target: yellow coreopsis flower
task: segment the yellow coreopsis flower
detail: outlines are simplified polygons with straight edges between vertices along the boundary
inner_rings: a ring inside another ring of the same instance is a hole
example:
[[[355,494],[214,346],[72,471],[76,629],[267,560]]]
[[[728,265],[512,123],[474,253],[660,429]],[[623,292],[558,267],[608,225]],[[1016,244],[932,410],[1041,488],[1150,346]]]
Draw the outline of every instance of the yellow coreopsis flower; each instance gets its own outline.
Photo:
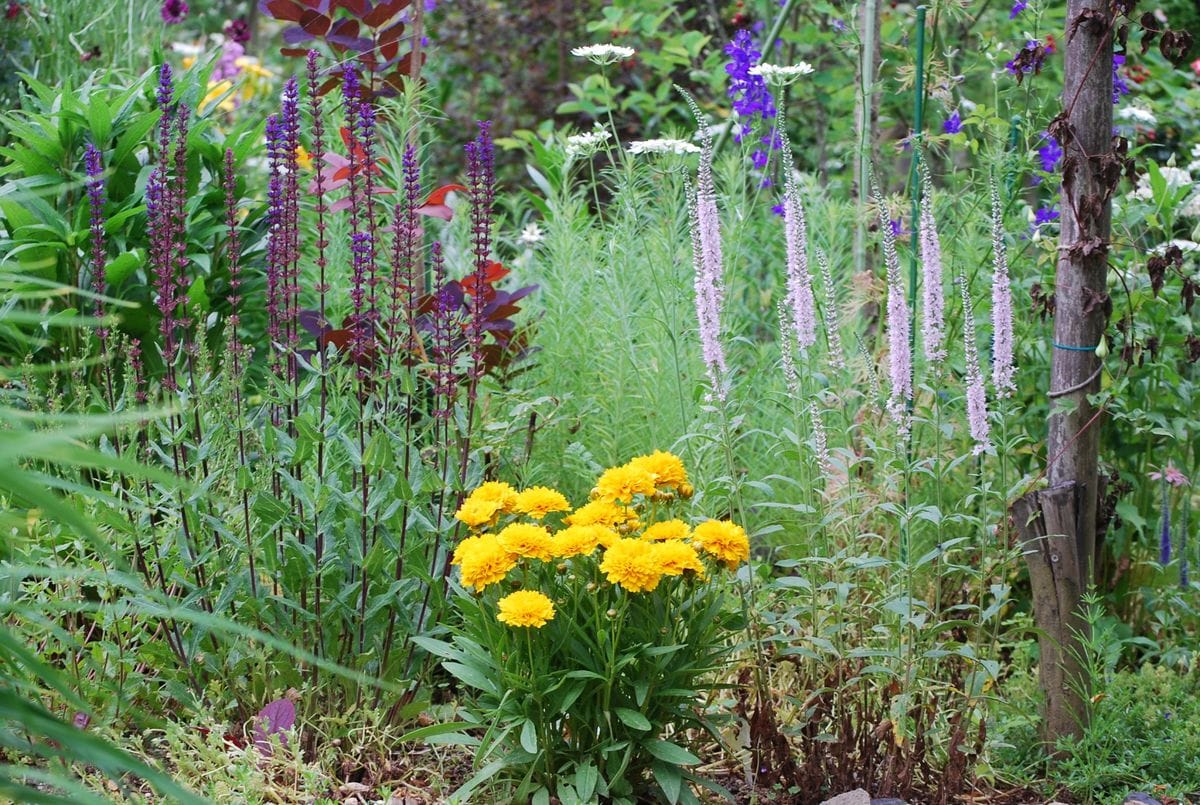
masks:
[[[653,591],[661,581],[662,571],[652,544],[637,539],[618,539],[606,549],[600,568],[610,583],[619,585],[629,592]]]
[[[733,569],[740,563],[749,559],[749,542],[745,530],[740,526],[728,521],[709,520],[695,527],[692,537],[694,543],[707,553],[722,561],[729,569]]]
[[[305,149],[303,145],[297,145],[296,152],[297,165],[302,169],[307,171],[311,171],[313,167],[313,159],[310,153]]]
[[[688,475],[681,459],[670,453],[663,451],[656,451],[648,455],[635,457],[627,465],[648,472],[655,477],[656,486],[677,489],[688,483]]]
[[[537,486],[522,491],[517,496],[514,505],[516,511],[525,514],[534,519],[540,520],[548,514],[554,512],[569,511],[570,504],[564,495],[556,490],[542,486]]]
[[[481,485],[468,496],[467,500],[493,501],[498,503],[500,507],[499,511],[506,513],[512,513],[515,509],[515,504],[518,493],[514,488],[505,482],[491,481]]]
[[[590,554],[602,543],[602,539],[615,533],[601,525],[575,525],[562,530],[552,537],[552,553],[557,558],[568,558],[573,556]]]
[[[627,530],[634,529],[638,526],[636,513],[630,509],[620,506],[608,501],[596,500],[578,508],[570,515],[563,520],[566,525],[602,525],[610,528]]]
[[[500,599],[497,604],[498,608],[497,620],[510,626],[541,628],[555,617],[555,610],[550,599],[540,592],[528,590],[519,590]]]
[[[502,546],[511,553],[521,557],[532,558],[547,562],[553,559],[552,539],[549,530],[543,527],[526,523],[514,523],[501,530],[497,535],[497,539]]]
[[[456,518],[472,529],[493,525],[498,517],[502,505],[497,501],[472,498],[466,499],[455,515]]]
[[[652,544],[652,553],[662,574],[668,576],[680,576],[686,571],[692,571],[700,575],[704,575],[704,567],[694,547],[684,541],[671,541]]]
[[[231,90],[233,86],[232,82],[227,79],[208,83],[208,92],[199,104],[199,111],[203,113],[220,98]],[[231,95],[223,98],[218,105],[219,109],[226,112],[233,111],[235,106]]]
[[[648,526],[643,533],[642,538],[649,541],[657,541],[680,540],[686,539],[690,534],[690,527],[680,519],[671,519],[665,521],[654,523]]]
[[[602,501],[632,503],[636,495],[649,496],[655,493],[655,476],[646,470],[638,467],[626,465],[608,469],[601,475],[593,492],[595,498]]]
[[[460,566],[462,585],[481,591],[491,584],[499,583],[516,564],[517,556],[505,549],[496,536],[489,534],[465,539],[455,554],[454,559]]]

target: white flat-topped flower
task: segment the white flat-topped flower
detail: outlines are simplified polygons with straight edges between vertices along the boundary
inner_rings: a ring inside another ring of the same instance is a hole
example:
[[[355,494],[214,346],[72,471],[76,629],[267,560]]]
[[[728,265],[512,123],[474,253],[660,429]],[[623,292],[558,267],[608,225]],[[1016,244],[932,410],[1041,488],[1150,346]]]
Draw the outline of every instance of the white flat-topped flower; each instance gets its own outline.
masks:
[[[520,242],[528,244],[535,244],[544,240],[544,233],[536,222],[531,222],[522,231],[519,237]]]
[[[692,143],[682,140],[666,138],[632,142],[628,148],[628,152],[635,155],[642,154],[663,154],[670,153],[674,154],[701,153],[701,148]]]
[[[573,48],[571,52],[574,56],[585,58],[598,65],[607,65],[633,57],[636,51],[632,48],[609,44],[594,44]]]
[[[584,156],[593,154],[602,149],[612,135],[608,130],[597,127],[591,132],[574,135],[566,138],[565,151],[570,156]]]
[[[793,65],[778,65],[765,63],[754,66],[749,69],[749,74],[761,77],[769,84],[780,86],[785,86],[792,83],[802,76],[814,73],[813,65],[803,61]]]

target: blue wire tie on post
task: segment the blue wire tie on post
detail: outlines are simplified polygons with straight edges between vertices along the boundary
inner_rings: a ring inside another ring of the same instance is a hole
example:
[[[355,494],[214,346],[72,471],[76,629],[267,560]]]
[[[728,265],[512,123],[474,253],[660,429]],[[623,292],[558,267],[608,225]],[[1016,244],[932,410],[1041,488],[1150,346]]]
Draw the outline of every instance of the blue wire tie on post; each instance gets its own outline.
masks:
[[[1063,345],[1056,342],[1051,342],[1054,348],[1067,351],[1088,352],[1093,352],[1101,346],[1098,344],[1086,347]]]

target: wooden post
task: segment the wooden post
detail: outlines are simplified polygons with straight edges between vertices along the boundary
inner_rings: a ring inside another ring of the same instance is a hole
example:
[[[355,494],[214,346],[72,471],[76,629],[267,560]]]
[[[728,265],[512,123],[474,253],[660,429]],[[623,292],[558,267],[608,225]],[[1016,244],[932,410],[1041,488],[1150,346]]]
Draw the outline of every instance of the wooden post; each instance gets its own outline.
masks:
[[[1112,306],[1107,293],[1107,254],[1111,223],[1111,193],[1115,186],[1112,123],[1112,18],[1107,0],[1068,0],[1063,112],[1049,128],[1063,149],[1061,233],[1056,276],[1047,452],[1049,489],[1028,494],[1014,503],[1013,516],[1029,564],[1035,618],[1042,633],[1039,676],[1046,703],[1045,738],[1049,744],[1063,736],[1080,736],[1088,720],[1086,667],[1080,660],[1086,625],[1079,599],[1093,583],[1097,553],[1103,537],[1098,528],[1098,459],[1100,416],[1087,397],[1099,390],[1103,362],[1095,350],[1103,337]]]

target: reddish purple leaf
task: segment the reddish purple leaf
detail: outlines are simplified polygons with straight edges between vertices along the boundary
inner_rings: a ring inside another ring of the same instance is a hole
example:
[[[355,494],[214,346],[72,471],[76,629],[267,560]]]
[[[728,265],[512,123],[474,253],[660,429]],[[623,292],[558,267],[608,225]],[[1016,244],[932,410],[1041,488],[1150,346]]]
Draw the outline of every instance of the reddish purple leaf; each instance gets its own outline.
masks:
[[[287,698],[273,701],[266,705],[256,716],[253,734],[255,746],[264,756],[272,756],[272,747],[271,736],[278,735],[283,746],[287,746],[287,737],[283,733],[294,725],[296,716],[295,705]]]

